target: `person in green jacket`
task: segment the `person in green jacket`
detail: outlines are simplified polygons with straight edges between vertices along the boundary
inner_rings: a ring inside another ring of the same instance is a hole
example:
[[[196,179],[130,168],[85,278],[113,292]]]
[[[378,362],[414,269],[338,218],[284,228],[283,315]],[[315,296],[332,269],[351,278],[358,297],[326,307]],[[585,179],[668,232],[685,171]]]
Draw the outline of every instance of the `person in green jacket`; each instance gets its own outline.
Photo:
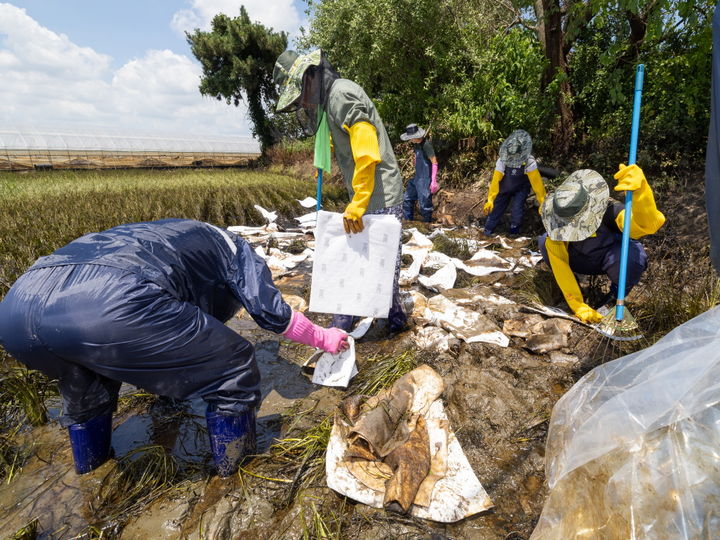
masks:
[[[335,155],[351,200],[343,214],[345,230],[348,234],[360,233],[364,228],[362,217],[366,214],[390,214],[402,221],[403,184],[400,170],[386,130],[374,105],[361,87],[354,82],[340,77],[319,48],[304,55],[291,50],[284,51],[276,61],[273,77],[279,88],[279,96],[276,112],[295,112],[306,135],[314,135],[323,121],[323,115],[328,125]],[[407,319],[399,293],[400,248],[399,244],[393,288],[393,296],[388,318],[390,332],[397,332],[405,327]],[[353,324],[353,316],[337,314],[333,318],[333,326],[349,331]]]

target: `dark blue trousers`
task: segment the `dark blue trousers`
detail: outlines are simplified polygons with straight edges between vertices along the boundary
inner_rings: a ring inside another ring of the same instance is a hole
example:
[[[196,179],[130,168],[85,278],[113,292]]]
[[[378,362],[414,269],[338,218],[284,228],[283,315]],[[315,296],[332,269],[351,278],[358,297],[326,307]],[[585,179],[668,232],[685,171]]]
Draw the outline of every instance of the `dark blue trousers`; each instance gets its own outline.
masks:
[[[499,193],[494,201],[493,208],[486,220],[484,229],[486,234],[492,234],[499,223],[508,206],[511,205],[511,210],[510,233],[518,233],[524,216],[525,208],[525,202],[530,192],[530,186],[527,182],[514,190]]]
[[[433,205],[432,200],[432,196],[430,189],[431,177],[413,177],[408,183],[406,189],[403,202],[403,210],[404,218],[408,220],[413,220],[415,201],[418,201],[419,205],[420,213],[424,221],[429,222],[432,220]]]
[[[574,256],[570,251],[570,266],[572,271],[580,274],[591,275],[607,275],[612,284],[611,290],[616,294],[619,280],[621,251],[621,236],[607,249],[598,257],[586,257]],[[638,283],[647,267],[647,255],[642,244],[638,240],[630,239],[628,253],[628,261],[626,277],[626,295]],[[539,249],[546,263],[551,266],[545,246],[547,232],[538,238]],[[600,262],[593,262],[594,258]]]

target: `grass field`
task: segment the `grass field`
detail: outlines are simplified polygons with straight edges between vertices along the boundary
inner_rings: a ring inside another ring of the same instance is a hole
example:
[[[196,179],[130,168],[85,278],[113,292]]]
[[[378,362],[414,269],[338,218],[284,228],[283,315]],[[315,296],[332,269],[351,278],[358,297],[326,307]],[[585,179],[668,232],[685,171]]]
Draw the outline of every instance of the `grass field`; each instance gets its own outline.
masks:
[[[284,175],[239,169],[207,170],[158,170],[52,171],[21,174],[0,172],[0,299],[4,296],[11,285],[38,257],[48,254],[72,240],[89,232],[103,230],[119,224],[175,217],[199,219],[221,226],[263,223],[262,216],[252,207],[257,204],[291,218],[307,211],[294,200],[315,195],[315,184]],[[327,186],[324,192],[324,204],[332,210],[348,197],[342,186]]]

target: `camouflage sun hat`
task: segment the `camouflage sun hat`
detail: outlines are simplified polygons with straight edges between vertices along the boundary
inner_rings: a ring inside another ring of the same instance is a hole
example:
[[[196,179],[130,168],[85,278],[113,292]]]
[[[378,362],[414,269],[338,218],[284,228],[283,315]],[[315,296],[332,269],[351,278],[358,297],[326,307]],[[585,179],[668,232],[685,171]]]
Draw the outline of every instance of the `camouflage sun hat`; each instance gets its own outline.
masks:
[[[317,49],[307,54],[299,55],[295,51],[289,50],[282,53],[278,58],[275,64],[273,74],[273,80],[278,87],[280,96],[276,108],[276,112],[284,112],[293,105],[300,96],[302,91],[302,82],[305,71],[311,66],[318,66],[321,61],[321,50]]]
[[[591,236],[599,228],[609,200],[609,189],[607,183],[600,174],[593,170],[586,169],[573,172],[554,192],[546,197],[542,207],[542,221],[550,239],[557,241],[581,241]]]
[[[528,159],[532,151],[532,140],[529,134],[523,130],[515,130],[507,137],[500,147],[499,154],[501,160],[508,166],[513,168],[522,166]]]

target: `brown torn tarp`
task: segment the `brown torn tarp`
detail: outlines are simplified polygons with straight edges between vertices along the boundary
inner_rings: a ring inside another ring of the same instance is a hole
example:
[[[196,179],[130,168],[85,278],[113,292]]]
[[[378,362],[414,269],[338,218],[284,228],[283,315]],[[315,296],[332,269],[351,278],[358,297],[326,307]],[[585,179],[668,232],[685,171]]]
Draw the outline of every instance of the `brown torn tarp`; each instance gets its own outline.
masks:
[[[472,470],[450,426],[440,397],[444,389],[442,378],[429,366],[421,366],[397,380],[393,386],[366,400],[356,395],[344,401],[336,416],[326,456],[327,485],[339,493],[365,504],[440,522],[454,522],[490,508],[492,503]]]

